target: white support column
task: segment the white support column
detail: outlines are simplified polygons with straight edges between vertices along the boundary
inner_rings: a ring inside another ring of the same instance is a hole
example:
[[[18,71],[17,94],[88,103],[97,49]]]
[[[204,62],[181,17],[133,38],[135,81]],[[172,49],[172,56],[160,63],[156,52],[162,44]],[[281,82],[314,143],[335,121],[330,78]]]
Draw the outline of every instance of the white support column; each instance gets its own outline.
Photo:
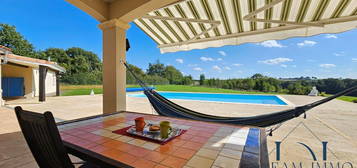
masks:
[[[126,61],[126,30],[130,27],[129,24],[117,19],[112,19],[114,20],[107,21],[100,24],[99,27],[103,32],[103,114],[126,110],[126,69],[124,65],[119,61]]]

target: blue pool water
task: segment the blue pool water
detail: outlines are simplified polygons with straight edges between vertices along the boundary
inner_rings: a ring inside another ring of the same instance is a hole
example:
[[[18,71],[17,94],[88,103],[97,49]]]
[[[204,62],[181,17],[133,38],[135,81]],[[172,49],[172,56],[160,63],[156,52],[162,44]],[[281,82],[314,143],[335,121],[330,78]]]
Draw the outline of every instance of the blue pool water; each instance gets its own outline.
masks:
[[[126,88],[126,92],[134,92],[143,91],[144,89],[140,87],[141,88]],[[156,89],[153,87],[148,87],[148,88],[152,89]]]
[[[251,95],[229,94],[223,94],[201,93],[193,93],[173,92],[159,92],[161,95],[169,99],[173,99],[194,100],[208,101],[223,102],[241,103],[260,104],[281,105],[287,105],[287,103],[286,103],[277,96],[271,95]],[[143,94],[130,94],[127,96],[134,97],[147,97]]]

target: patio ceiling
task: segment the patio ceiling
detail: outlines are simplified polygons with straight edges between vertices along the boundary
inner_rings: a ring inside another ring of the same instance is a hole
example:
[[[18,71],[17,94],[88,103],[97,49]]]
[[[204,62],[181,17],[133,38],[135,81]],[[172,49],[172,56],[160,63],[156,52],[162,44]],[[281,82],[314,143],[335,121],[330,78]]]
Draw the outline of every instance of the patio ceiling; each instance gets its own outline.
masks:
[[[337,33],[353,29],[357,27],[357,0],[188,0],[175,3],[149,13],[133,22],[138,26],[156,42],[162,53],[168,52],[185,51],[195,49],[202,49],[210,47],[220,47],[226,45],[237,45],[249,42],[261,42],[266,40],[281,39],[302,36],[310,36],[323,33]]]

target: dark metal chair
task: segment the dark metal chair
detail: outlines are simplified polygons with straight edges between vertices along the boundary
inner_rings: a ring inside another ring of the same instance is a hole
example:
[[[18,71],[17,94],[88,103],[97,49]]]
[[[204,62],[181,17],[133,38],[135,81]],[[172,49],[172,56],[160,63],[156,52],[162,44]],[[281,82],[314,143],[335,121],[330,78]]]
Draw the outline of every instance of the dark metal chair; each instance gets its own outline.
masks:
[[[72,163],[68,154],[64,146],[58,130],[53,116],[51,112],[46,112],[43,114],[27,111],[22,109],[21,107],[17,106],[15,109],[16,115],[23,134],[28,145],[38,165],[42,168],[75,168],[74,164],[83,164],[79,167],[83,168],[86,167],[98,167],[90,164],[84,164],[86,162]]]

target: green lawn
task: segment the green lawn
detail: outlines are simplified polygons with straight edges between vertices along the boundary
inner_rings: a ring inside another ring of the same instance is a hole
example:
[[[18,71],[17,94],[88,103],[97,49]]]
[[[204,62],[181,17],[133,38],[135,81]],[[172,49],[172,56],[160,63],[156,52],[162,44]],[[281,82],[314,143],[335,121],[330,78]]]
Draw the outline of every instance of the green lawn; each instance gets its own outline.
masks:
[[[61,96],[67,96],[82,95],[89,95],[91,91],[91,88],[79,88],[77,89],[62,90],[61,92]],[[102,94],[102,88],[93,88],[95,94]]]
[[[213,88],[197,86],[174,85],[156,85],[155,88],[159,91],[165,91],[186,92],[197,92],[218,93],[228,93],[249,94],[285,94],[283,93],[267,92],[245,91],[233,90],[227,89]],[[61,96],[65,96],[84,95],[89,95],[91,91],[91,89],[93,89],[95,94],[101,94],[103,93],[101,85],[64,85],[62,86],[61,87]],[[338,98],[337,99],[345,101],[352,102],[357,99],[357,97],[347,96],[343,96]],[[140,87],[137,85],[127,85],[127,87]]]
[[[93,89],[94,93],[97,94],[102,94],[103,92],[102,86],[100,85],[64,85],[60,87],[61,92],[61,96],[67,96],[84,95],[89,95],[92,89]],[[132,85],[127,85],[127,87],[138,87],[140,86]]]
[[[337,99],[349,102],[353,102],[355,99],[357,102],[357,97],[349,96],[342,96],[338,98]],[[329,94],[327,94],[327,96],[332,96]]]
[[[226,89],[214,88],[205,87],[197,86],[174,85],[155,85],[156,90],[161,91],[165,91],[186,92],[197,92],[218,93],[228,93],[249,94],[276,94],[278,93],[270,92],[266,92],[246,91],[242,91]],[[91,89],[93,89],[95,94],[103,94],[102,87],[98,85],[77,85],[79,86],[71,85],[66,85],[61,87],[61,96],[65,96],[84,95],[89,95],[91,91]],[[137,85],[127,85],[127,87],[140,87]]]
[[[161,91],[165,91],[184,92],[198,92],[217,93],[229,93],[248,94],[276,94],[278,93],[269,92],[265,92],[247,91],[233,90],[229,89],[213,88],[199,86],[195,86],[177,85],[156,85],[156,90]]]

